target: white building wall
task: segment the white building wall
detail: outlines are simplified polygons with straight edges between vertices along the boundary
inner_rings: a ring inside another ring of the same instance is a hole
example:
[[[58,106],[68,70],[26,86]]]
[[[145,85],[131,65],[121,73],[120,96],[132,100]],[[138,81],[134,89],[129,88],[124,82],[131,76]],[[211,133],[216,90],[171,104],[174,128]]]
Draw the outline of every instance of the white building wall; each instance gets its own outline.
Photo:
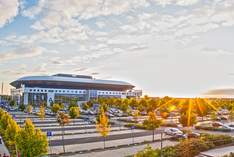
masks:
[[[22,100],[24,100],[23,104],[26,105],[28,105],[28,93],[24,93],[24,99]]]

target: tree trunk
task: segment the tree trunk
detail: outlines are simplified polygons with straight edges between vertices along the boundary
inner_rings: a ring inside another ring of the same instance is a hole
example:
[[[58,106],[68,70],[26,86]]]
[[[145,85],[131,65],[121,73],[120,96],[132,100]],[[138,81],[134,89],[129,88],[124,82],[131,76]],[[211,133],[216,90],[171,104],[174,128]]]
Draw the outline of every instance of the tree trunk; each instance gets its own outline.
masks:
[[[64,126],[62,124],[61,128],[62,126],[62,141],[63,147],[63,151],[65,154],[65,150],[64,137]]]
[[[154,143],[154,130],[152,130],[153,136],[152,140]]]
[[[105,144],[106,146],[105,142],[106,138],[105,140],[106,137],[103,137],[104,146],[104,150],[106,147]]]
[[[16,143],[15,145],[16,157],[18,157],[18,153]]]

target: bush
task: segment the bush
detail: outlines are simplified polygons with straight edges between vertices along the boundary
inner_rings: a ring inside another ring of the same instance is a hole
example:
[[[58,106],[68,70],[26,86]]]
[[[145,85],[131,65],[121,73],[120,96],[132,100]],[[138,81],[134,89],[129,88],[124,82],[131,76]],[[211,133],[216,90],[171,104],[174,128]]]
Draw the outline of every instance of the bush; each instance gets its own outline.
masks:
[[[60,109],[61,111],[61,106],[58,104],[53,104],[52,108],[51,106],[51,111],[56,114],[57,114]]]
[[[24,104],[20,104],[19,107],[19,109],[20,111],[24,111],[25,109],[26,108]]]
[[[80,116],[80,108],[78,107],[71,107],[69,110],[69,114],[70,118],[74,119]]]
[[[162,150],[163,157],[176,157],[177,153],[177,149],[173,146],[167,146],[169,147],[164,147]]]
[[[147,146],[144,150],[140,151],[135,155],[133,156],[136,157],[160,157],[160,151],[158,149],[154,150],[151,146],[147,145]]]
[[[231,136],[225,135],[219,135],[209,134],[205,134],[201,137],[204,141],[208,141],[213,143],[215,147],[216,146],[219,146],[232,143],[233,142],[233,138]]]
[[[209,126],[195,126],[196,129],[201,130],[215,131],[229,132],[232,130],[229,129],[221,128],[217,128]]]
[[[176,146],[177,152],[177,157],[193,157],[199,154],[200,152],[205,151],[211,148],[213,148],[213,147],[212,143],[209,143],[209,141],[205,141],[201,139],[188,139],[183,141],[182,141]]]

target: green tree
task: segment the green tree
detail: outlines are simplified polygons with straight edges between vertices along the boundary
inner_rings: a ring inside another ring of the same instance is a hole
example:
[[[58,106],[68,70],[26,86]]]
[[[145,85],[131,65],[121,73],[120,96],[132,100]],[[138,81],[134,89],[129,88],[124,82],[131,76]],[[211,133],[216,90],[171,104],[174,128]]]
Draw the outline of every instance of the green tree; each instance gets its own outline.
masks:
[[[212,121],[216,121],[217,119],[217,114],[214,110],[212,113],[211,111],[210,117]]]
[[[31,120],[30,119],[26,119],[24,126],[19,132],[17,136],[16,137],[16,144],[19,151],[22,157],[39,157],[43,155],[46,155],[48,151],[48,143],[47,138],[45,134],[41,132],[41,130],[35,128]]]
[[[40,108],[38,115],[43,121],[45,117],[45,107],[41,105]]]
[[[70,98],[68,109],[70,110],[71,107],[77,107],[78,98],[72,98],[71,100]]]
[[[16,105],[16,101],[15,100],[11,100],[9,103],[10,106],[13,107]]]
[[[53,104],[52,108],[51,106],[51,111],[56,114],[61,110],[61,106],[58,104]]]
[[[70,122],[69,117],[68,115],[63,112],[58,112],[57,117],[57,121],[61,127],[62,129],[62,136],[63,148],[64,154],[65,152],[64,137],[65,132],[64,127],[64,126]]]
[[[19,131],[20,131],[20,127],[17,124],[12,118],[9,122],[5,131],[5,136],[4,136],[8,146],[10,147],[14,147],[15,151],[16,152],[10,152],[16,155],[15,156],[17,155],[17,150],[16,141],[16,137]]]
[[[30,114],[32,113],[32,109],[33,109],[32,105],[28,105],[27,108],[27,113]]]
[[[69,110],[69,114],[70,118],[74,119],[79,117],[80,115],[80,108],[77,106],[73,107],[72,106]]]
[[[162,121],[157,119],[155,112],[149,112],[148,115],[148,119],[146,119],[143,123],[143,125],[147,128],[145,129],[152,130],[152,141],[154,141],[154,137],[155,129],[160,127],[160,126],[162,123]]]
[[[194,123],[195,125],[197,121],[196,120],[196,115],[193,113],[187,114],[189,113],[185,114],[181,114],[180,118],[179,119],[180,124],[181,123],[183,127],[190,127],[194,125]]]
[[[110,131],[110,126],[108,118],[105,114],[104,110],[102,109],[98,119],[100,120],[98,122],[97,120],[96,127],[97,131],[102,135],[104,144],[104,150],[105,148],[105,140],[108,135]]]
[[[24,104],[20,104],[19,106],[19,110],[22,111],[26,110],[25,109],[25,105]]]

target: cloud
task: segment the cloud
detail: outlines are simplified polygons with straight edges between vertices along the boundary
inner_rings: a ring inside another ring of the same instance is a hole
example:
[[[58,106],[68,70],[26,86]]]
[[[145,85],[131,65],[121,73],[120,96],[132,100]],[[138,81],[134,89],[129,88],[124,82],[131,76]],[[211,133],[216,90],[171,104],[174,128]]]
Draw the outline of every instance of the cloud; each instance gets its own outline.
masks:
[[[163,6],[170,5],[175,5],[184,6],[188,6],[196,4],[201,1],[199,0],[153,0],[158,4]]]
[[[234,52],[228,51],[229,50],[219,49],[205,48],[204,48],[200,51],[202,51],[202,53],[210,55],[223,55],[221,56],[226,55],[234,55]]]
[[[22,11],[22,15],[32,18],[36,18],[34,17],[39,14],[40,12],[41,14],[41,12],[45,6],[46,2],[46,0],[38,0],[38,2],[36,6],[33,6],[28,9]]]
[[[6,24],[12,21],[12,20],[18,13],[19,8],[20,4],[19,5],[19,0],[0,0],[0,28],[2,27]]]
[[[44,49],[45,48],[39,47],[27,47],[25,48],[21,48],[15,49],[11,51],[3,52],[0,53],[0,60],[1,62],[6,61],[20,59],[25,58],[29,58],[39,56],[43,53]]]
[[[234,97],[234,89],[232,88],[224,88],[222,89],[216,89],[210,90],[203,95],[214,97]]]

